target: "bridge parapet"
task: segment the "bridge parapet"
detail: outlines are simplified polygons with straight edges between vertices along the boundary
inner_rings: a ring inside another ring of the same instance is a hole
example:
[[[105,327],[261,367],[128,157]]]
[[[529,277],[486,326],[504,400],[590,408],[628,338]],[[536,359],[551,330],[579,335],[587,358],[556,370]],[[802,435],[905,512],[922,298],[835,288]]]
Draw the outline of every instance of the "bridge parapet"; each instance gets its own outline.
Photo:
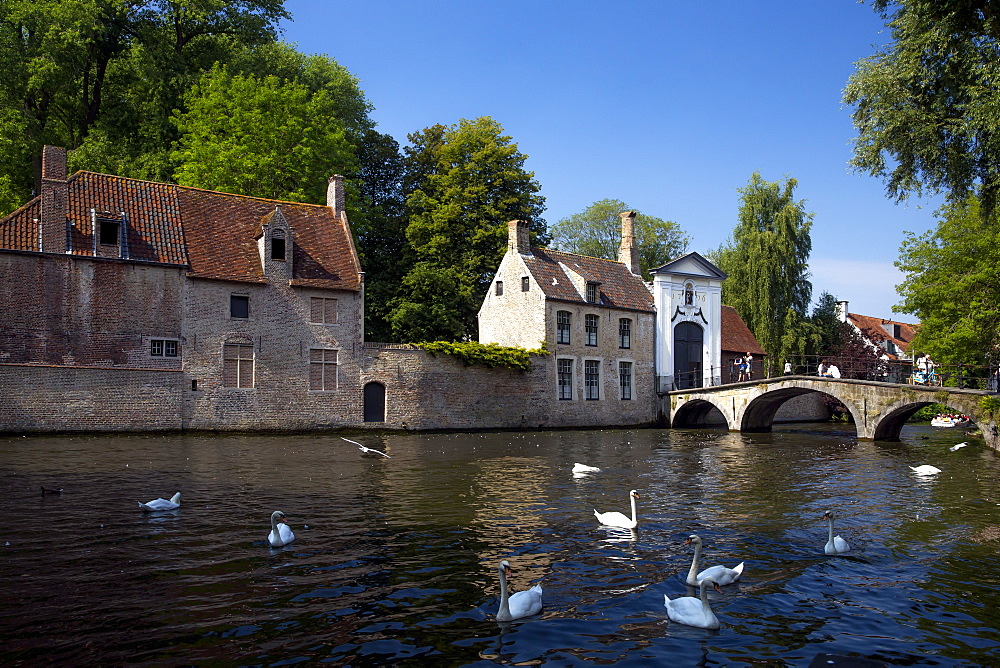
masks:
[[[941,387],[924,387],[865,380],[820,378],[812,376],[784,376],[774,378],[712,387],[673,391],[665,394],[662,412],[673,428],[706,425],[710,415],[721,415],[731,431],[752,432],[770,432],[777,409],[792,397],[813,392],[825,393],[838,399],[850,413],[860,440],[898,440],[900,430],[910,416],[922,407],[934,403],[944,404],[973,418],[991,448],[1000,449],[996,416],[986,412],[980,407],[981,397],[991,395],[986,391]]]

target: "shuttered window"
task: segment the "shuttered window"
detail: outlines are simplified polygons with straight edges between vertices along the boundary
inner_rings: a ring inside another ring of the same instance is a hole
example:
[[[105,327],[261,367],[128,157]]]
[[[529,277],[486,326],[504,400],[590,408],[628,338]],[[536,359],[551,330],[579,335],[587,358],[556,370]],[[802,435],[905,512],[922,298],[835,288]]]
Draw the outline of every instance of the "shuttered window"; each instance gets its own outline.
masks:
[[[253,344],[240,344],[226,343],[223,348],[223,386],[233,388],[254,388],[254,355]]]
[[[333,298],[312,297],[310,303],[310,322],[318,324],[335,324],[338,322],[337,305],[337,299]]]
[[[336,389],[338,380],[338,350],[326,349],[311,349],[309,371],[310,391],[327,391]]]

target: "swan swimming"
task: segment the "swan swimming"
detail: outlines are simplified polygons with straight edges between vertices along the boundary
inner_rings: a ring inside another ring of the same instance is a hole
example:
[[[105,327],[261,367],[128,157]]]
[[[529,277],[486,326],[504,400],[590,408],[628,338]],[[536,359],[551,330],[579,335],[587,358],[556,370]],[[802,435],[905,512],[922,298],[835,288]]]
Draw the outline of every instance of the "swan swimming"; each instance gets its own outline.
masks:
[[[598,467],[590,466],[580,463],[575,463],[572,470],[573,473],[582,473],[599,472],[602,470]]]
[[[700,585],[700,596],[696,598],[690,596],[680,597],[672,600],[664,594],[664,603],[668,616],[672,621],[698,628],[713,629],[720,629],[720,622],[712,610],[707,595],[707,590],[710,585],[717,591],[721,593],[721,588],[711,577],[703,579]]]
[[[540,584],[534,585],[531,589],[518,592],[509,596],[506,577],[513,572],[507,560],[503,560],[498,567],[501,592],[501,599],[496,618],[497,622],[505,622],[537,614],[542,608],[542,588]]]
[[[934,475],[940,473],[941,469],[938,468],[931,465],[925,465],[927,464],[916,467],[910,467],[916,474],[921,475]]]
[[[834,518],[832,511],[828,510],[822,516],[828,521],[829,529],[829,538],[824,548],[825,554],[837,554],[849,551],[851,549],[847,541],[842,538],[838,535],[834,536],[833,520]]]
[[[699,586],[704,579],[710,579],[720,586],[731,584],[739,579],[744,569],[744,562],[740,562],[736,567],[730,568],[720,565],[710,567],[698,572],[700,557],[702,549],[702,539],[693,533],[685,542],[685,544],[695,544],[694,554],[689,572],[686,579],[686,584],[693,586]]]
[[[632,517],[630,518],[619,512],[615,511],[599,513],[595,508],[594,515],[602,525],[629,529],[633,529],[637,526],[636,509],[636,500],[639,496],[636,490],[630,490],[629,494],[630,496]]]
[[[289,544],[295,540],[295,536],[291,529],[285,522],[285,514],[280,511],[274,511],[271,516],[271,523],[272,529],[268,536],[267,540],[272,547],[280,547]]]
[[[369,448],[358,442],[348,439],[341,437],[342,439],[359,447],[363,454],[374,453],[386,458],[391,458],[390,456],[383,452],[376,449]]]
[[[968,446],[968,442],[962,442],[951,447],[951,448],[948,449],[953,452],[958,450],[964,447]]]
[[[181,493],[177,491],[169,500],[162,498],[158,498],[146,503],[138,502],[139,507],[145,512],[173,510],[179,508],[180,504]]]

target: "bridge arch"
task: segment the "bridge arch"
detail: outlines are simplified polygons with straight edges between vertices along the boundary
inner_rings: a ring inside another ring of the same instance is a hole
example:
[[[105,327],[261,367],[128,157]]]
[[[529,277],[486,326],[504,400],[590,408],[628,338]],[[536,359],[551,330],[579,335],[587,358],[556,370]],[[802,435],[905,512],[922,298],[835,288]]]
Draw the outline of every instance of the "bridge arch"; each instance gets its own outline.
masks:
[[[742,414],[740,421],[740,431],[751,432],[767,432],[771,431],[775,415],[783,404],[795,397],[813,393],[826,394],[840,401],[848,410],[857,429],[859,437],[863,437],[861,433],[864,423],[863,416],[851,398],[837,392],[835,388],[826,388],[820,389],[812,387],[794,386],[789,386],[762,391],[750,400]]]
[[[717,426],[724,426],[730,430],[734,429],[732,417],[723,405],[718,405],[716,401],[710,398],[704,398],[686,402],[673,413],[670,426],[674,428],[685,428]],[[721,417],[722,422],[711,419]]]

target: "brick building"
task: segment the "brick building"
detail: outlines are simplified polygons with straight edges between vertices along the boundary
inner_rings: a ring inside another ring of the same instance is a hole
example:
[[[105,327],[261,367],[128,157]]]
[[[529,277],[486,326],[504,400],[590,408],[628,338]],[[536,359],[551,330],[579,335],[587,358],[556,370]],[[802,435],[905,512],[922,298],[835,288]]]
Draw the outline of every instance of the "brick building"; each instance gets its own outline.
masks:
[[[295,429],[357,421],[363,308],[362,275],[345,214],[341,177],[331,178],[327,206],[282,202],[85,172],[67,176],[65,149],[44,147],[40,195],[0,221],[0,280],[2,284],[0,331],[0,428],[6,431],[161,429]]]

